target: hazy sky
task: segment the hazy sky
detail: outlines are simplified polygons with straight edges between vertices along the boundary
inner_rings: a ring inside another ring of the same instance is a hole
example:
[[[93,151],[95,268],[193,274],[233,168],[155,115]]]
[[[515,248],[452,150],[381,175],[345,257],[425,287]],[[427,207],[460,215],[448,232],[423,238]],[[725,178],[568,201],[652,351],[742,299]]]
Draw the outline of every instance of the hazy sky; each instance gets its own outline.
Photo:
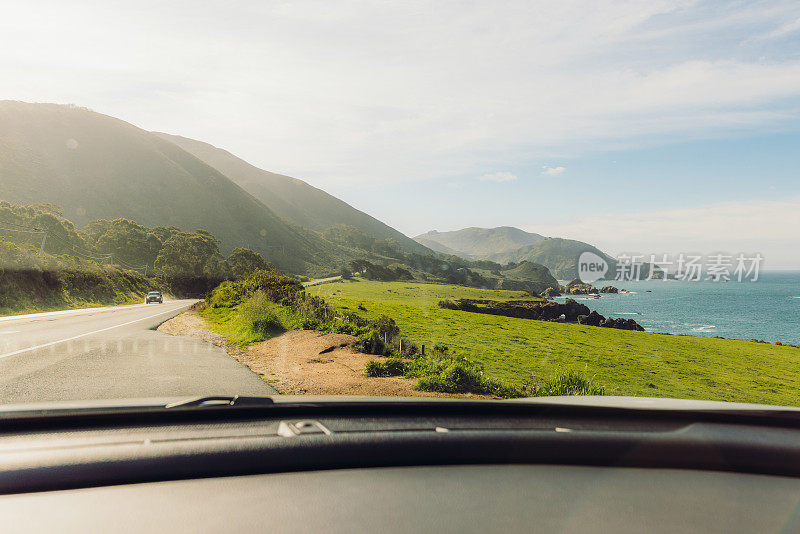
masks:
[[[262,168],[303,178],[409,234],[471,226],[514,225],[540,233],[588,240],[613,253],[763,252],[769,267],[800,267],[800,2],[585,1],[521,2],[267,2],[144,2],[41,2],[36,0],[3,5],[0,21],[0,98],[78,104],[149,129],[184,135],[220,146]]]

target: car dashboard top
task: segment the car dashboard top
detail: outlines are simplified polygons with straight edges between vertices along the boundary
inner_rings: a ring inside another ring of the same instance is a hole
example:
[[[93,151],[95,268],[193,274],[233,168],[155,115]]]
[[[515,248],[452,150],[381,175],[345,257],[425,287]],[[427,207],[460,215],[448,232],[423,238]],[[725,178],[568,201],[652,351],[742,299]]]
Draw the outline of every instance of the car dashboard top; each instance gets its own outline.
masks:
[[[0,522],[11,521],[27,509],[45,506],[55,515],[36,516],[28,526],[61,530],[91,530],[114,524],[112,530],[206,530],[239,529],[361,531],[486,529],[495,530],[529,530],[532,525],[549,525],[558,530],[642,530],[701,528],[705,530],[782,528],[798,518],[792,515],[800,497],[800,424],[796,411],[762,407],[739,409],[732,405],[617,407],[612,399],[588,404],[551,402],[492,402],[356,399],[233,399],[213,398],[87,408],[65,413],[26,408],[4,417],[0,437]]]

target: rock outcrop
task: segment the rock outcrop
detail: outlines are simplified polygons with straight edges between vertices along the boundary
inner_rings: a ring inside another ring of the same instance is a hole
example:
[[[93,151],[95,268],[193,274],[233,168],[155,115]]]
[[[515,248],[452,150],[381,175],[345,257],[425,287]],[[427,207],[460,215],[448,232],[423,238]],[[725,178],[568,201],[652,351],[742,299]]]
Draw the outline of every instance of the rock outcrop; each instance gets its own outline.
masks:
[[[644,331],[644,328],[632,319],[612,318],[606,318],[595,311],[592,311],[589,315],[578,317],[578,322],[583,325],[603,327],[620,329],[638,331]]]
[[[582,282],[578,279],[573,279],[565,286],[563,286],[563,292],[567,294],[581,295],[586,294],[594,294],[598,293],[598,289],[590,284],[586,284]]]
[[[449,300],[438,302],[441,308],[519,318],[539,320],[559,320],[563,315],[564,321],[576,322],[581,315],[587,315],[591,312],[588,307],[568,298],[563,304],[549,301],[497,301],[477,299],[461,299],[456,301]]]
[[[479,299],[460,299],[458,300],[444,300],[439,302],[440,308],[470,312],[504,316],[508,317],[559,322],[575,322],[585,325],[639,331],[645,331],[634,319],[607,318],[595,311],[591,311],[588,307],[571,299],[566,299],[564,303],[559,303],[551,301],[499,301]]]
[[[561,296],[561,292],[558,288],[550,287],[546,289],[541,293],[541,296],[547,298],[551,298],[559,296]]]

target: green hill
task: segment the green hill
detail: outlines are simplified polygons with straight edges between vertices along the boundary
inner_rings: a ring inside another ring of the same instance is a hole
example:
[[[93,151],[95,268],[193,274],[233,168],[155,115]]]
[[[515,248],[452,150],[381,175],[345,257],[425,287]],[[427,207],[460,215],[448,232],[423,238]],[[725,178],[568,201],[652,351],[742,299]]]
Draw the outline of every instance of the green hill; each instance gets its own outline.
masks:
[[[299,179],[269,172],[256,167],[226,151],[204,142],[168,134],[155,132],[155,134],[175,144],[225,175],[264,204],[280,217],[294,224],[321,232],[338,225],[352,226],[378,239],[393,238],[403,251],[426,254],[432,252],[415,241],[373,217],[356,209],[339,199]]]
[[[517,262],[531,262],[545,265],[555,277],[562,280],[570,280],[578,277],[577,266],[577,261],[581,253],[588,251],[605,258],[609,262],[610,270],[607,276],[613,277],[615,273],[615,261],[598,249],[586,243],[573,240],[558,238],[548,238],[541,242],[521,248],[509,254],[496,254],[491,259],[500,263]],[[505,272],[510,276],[511,270]]]
[[[432,231],[415,237],[418,242],[430,245],[431,241],[447,248],[439,252],[453,253],[469,259],[492,259],[492,256],[510,253],[517,250],[521,247],[534,244],[544,240],[544,236],[523,231],[517,228],[504,226],[495,228],[483,228],[471,227],[455,231],[445,232]]]
[[[504,270],[502,274],[506,277],[515,280],[519,280],[533,282],[543,285],[545,287],[558,287],[557,281],[546,266],[528,261],[523,261],[515,267],[511,269]]]
[[[458,252],[436,241],[424,238],[418,236],[414,238],[416,242],[432,250],[444,254],[454,256],[459,256]]]
[[[350,258],[350,250],[326,241],[319,235],[288,223],[220,172],[171,142],[118,119],[73,106],[0,101],[0,199],[29,204],[48,202],[64,207],[63,215],[80,227],[95,219],[129,218],[147,226],[175,226],[189,230],[204,228],[219,238],[223,251],[228,252],[238,246],[249,247],[280,268],[294,272],[307,272],[326,268],[332,270]]]

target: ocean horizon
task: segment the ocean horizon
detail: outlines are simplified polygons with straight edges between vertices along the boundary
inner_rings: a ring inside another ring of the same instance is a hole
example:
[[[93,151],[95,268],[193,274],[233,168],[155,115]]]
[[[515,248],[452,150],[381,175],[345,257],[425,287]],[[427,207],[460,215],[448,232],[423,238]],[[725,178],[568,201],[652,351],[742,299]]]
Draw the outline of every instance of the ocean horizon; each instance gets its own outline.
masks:
[[[757,281],[730,282],[665,280],[633,281],[598,281],[595,286],[613,285],[619,289],[629,291],[616,294],[602,294],[601,298],[583,295],[568,295],[555,298],[560,302],[570,297],[607,317],[633,318],[649,332],[741,339],[800,344],[800,270],[786,271],[762,271]]]

